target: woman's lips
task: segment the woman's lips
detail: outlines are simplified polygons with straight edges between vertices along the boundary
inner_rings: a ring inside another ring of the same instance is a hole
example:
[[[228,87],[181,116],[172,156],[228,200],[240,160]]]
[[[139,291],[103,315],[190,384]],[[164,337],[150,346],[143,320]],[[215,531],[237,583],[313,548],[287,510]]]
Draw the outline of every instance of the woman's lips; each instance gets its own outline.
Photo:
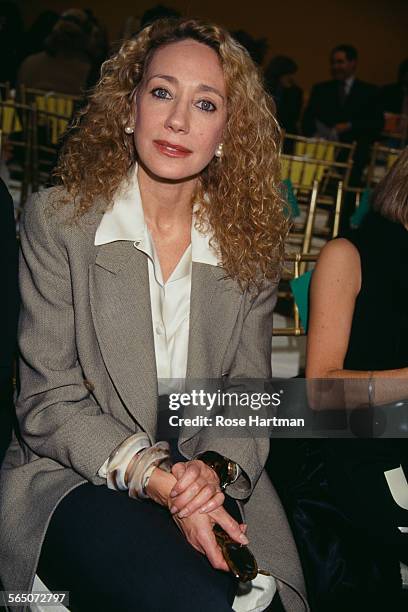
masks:
[[[184,147],[170,143],[166,141],[158,140],[152,141],[156,147],[161,153],[170,157],[175,157],[179,158],[186,157],[192,153],[192,151]]]

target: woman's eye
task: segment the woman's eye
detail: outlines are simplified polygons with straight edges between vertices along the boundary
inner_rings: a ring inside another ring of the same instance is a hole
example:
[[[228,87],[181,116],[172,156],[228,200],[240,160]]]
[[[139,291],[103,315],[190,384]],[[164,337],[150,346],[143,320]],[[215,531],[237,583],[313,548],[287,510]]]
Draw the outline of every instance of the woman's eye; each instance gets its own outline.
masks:
[[[211,102],[207,100],[202,100],[198,102],[197,105],[201,110],[208,112],[214,112],[216,109],[215,105]]]
[[[170,99],[171,96],[167,90],[163,88],[156,88],[151,91],[151,94],[155,97],[162,99]]]

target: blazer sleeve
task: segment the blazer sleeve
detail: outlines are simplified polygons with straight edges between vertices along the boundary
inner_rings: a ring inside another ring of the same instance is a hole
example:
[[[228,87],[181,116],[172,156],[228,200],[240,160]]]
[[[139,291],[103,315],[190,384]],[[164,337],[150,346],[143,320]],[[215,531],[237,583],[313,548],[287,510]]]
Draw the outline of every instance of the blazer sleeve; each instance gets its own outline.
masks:
[[[26,205],[21,226],[20,287],[22,301],[19,328],[20,367],[21,387],[16,408],[22,436],[25,442],[37,455],[50,458],[63,465],[69,467],[94,484],[102,484],[106,482],[96,473],[114,448],[126,438],[134,433],[97,404],[86,388],[76,349],[74,312],[71,285],[70,265],[65,248],[55,229],[51,224],[49,211],[45,210],[43,197],[35,195]]]
[[[223,390],[249,393],[254,392],[266,392],[263,382],[271,377],[271,354],[273,319],[273,312],[277,298],[277,283],[268,282],[252,302],[244,321],[237,350]],[[254,436],[253,432],[249,429],[245,432],[245,436],[236,436],[229,437],[218,435],[214,428],[203,428],[195,439],[195,446],[192,457],[207,450],[213,450],[227,457],[236,463],[241,468],[241,472],[237,480],[228,487],[228,494],[237,499],[244,499],[249,497],[264,468],[269,452],[269,437]],[[231,413],[225,416],[234,416],[232,406]]]
[[[0,349],[0,385],[11,378],[16,350],[17,324],[19,303],[17,274],[18,252],[14,218],[13,201],[3,181],[0,178],[0,257],[3,265],[2,276],[3,295],[0,301],[1,340]]]

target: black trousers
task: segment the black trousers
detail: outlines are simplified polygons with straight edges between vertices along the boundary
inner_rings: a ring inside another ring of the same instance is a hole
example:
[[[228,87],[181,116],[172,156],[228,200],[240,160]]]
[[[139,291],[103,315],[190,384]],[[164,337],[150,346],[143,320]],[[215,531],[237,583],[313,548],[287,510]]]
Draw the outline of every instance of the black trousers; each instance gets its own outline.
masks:
[[[139,501],[130,499],[126,492],[111,491],[107,487],[85,483],[70,492],[57,506],[47,530],[40,557],[37,573],[51,591],[70,590],[70,602],[69,607],[72,612],[119,612],[189,612],[193,609],[197,612],[231,612],[231,607],[236,591],[236,582],[232,574],[213,569],[205,556],[196,551],[187,541],[174,522],[168,510],[149,500]],[[230,499],[230,514],[232,505],[238,506]]]

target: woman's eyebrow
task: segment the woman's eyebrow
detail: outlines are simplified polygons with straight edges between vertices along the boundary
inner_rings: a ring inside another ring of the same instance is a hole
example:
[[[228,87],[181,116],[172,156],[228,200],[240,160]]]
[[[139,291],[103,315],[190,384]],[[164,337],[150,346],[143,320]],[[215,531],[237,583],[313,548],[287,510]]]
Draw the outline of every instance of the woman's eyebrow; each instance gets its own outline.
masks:
[[[197,89],[199,90],[197,91],[202,91],[215,93],[217,95],[223,100],[225,99],[224,97],[218,89],[214,87],[204,84],[199,84]]]
[[[211,92],[217,95],[224,101],[225,99],[221,92],[216,88],[212,86],[201,83],[197,87],[197,91]],[[170,75],[160,74],[155,74],[147,79],[147,83],[148,82],[155,78],[160,78],[165,80],[173,84],[178,84],[178,79]]]

